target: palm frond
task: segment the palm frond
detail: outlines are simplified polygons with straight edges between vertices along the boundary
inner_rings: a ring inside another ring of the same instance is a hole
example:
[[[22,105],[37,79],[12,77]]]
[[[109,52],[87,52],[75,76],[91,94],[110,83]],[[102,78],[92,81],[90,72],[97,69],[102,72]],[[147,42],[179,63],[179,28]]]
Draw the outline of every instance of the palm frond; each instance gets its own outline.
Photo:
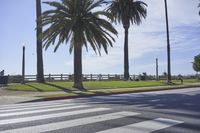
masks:
[[[105,3],[104,0],[100,0],[96,1],[92,0],[61,0],[61,2],[54,1],[52,2],[43,2],[46,4],[54,8],[50,10],[44,11],[41,17],[42,24],[40,25],[45,29],[41,35],[43,40],[45,49],[48,49],[50,45],[55,45],[54,53],[58,49],[61,44],[70,42],[69,50],[71,54],[75,44],[78,45],[85,46],[88,51],[88,43],[95,52],[100,54],[102,47],[107,54],[108,52],[107,47],[112,45],[115,40],[113,35],[117,35],[117,31],[115,29],[106,18],[111,19],[111,13],[104,11],[93,10]]]
[[[121,23],[121,21],[123,25],[129,25],[131,22],[132,24],[134,23],[138,25],[142,22],[142,19],[145,19],[147,15],[147,9],[146,11],[147,4],[141,1],[127,0],[113,0],[107,9],[107,11],[111,13],[113,16],[112,21],[118,23],[116,22]]]

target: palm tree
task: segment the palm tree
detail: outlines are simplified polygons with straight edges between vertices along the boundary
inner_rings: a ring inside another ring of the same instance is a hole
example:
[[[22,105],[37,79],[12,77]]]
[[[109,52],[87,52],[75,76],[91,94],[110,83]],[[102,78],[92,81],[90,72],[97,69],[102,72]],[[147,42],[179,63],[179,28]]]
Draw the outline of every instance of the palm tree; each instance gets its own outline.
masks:
[[[42,34],[44,45],[46,49],[52,44],[56,43],[54,51],[55,52],[61,44],[70,42],[70,54],[73,50],[74,54],[74,83],[73,87],[80,90],[84,89],[82,82],[82,47],[84,46],[88,49],[88,41],[92,48],[95,52],[100,54],[102,47],[106,53],[108,53],[107,48],[108,46],[112,46],[112,42],[116,40],[110,35],[117,35],[117,31],[115,29],[107,19],[107,18],[111,19],[109,13],[105,11],[100,11],[96,10],[105,2],[102,0],[63,0],[60,2],[43,2],[51,6],[55,9],[45,11],[42,15],[42,26],[47,28]]]
[[[41,17],[41,0],[36,0],[36,6],[37,22],[37,30],[36,28],[37,32],[36,30],[37,34],[36,32],[37,36],[37,47],[36,45],[37,49],[37,81],[41,83],[45,82],[44,81],[44,77],[43,64],[43,56],[42,45],[42,41],[40,37],[39,36],[42,32],[42,27],[38,26],[42,24],[41,23],[40,19],[37,19]]]
[[[167,0],[163,0],[165,1],[165,10],[166,24],[167,39],[167,68],[168,72],[167,77],[167,83],[170,84],[171,84],[171,59],[170,56],[171,56],[170,52],[171,54],[170,50],[170,46],[169,31],[168,16],[167,4]]]
[[[107,11],[111,13],[113,17],[113,21],[116,22],[120,23],[122,22],[124,30],[125,30],[124,47],[124,80],[129,80],[129,67],[128,50],[128,32],[130,25],[130,23],[138,25],[141,24],[143,18],[146,18],[147,14],[146,8],[147,4],[141,1],[129,0],[113,0],[109,6]]]

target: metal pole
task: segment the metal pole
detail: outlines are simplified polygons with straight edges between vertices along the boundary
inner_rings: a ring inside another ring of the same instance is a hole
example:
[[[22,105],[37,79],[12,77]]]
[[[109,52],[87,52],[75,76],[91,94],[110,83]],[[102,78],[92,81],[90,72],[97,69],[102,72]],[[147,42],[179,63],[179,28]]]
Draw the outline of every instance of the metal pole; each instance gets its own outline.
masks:
[[[158,81],[159,80],[158,73],[158,58],[156,58],[156,80]]]
[[[167,37],[167,68],[168,72],[167,77],[167,82],[170,83],[171,83],[171,68],[170,53],[170,45],[169,34],[169,30],[168,17],[167,2],[167,0],[163,0],[165,1],[165,8],[166,22]]]
[[[23,44],[23,50],[22,63],[22,84],[26,83],[25,82],[25,46]]]

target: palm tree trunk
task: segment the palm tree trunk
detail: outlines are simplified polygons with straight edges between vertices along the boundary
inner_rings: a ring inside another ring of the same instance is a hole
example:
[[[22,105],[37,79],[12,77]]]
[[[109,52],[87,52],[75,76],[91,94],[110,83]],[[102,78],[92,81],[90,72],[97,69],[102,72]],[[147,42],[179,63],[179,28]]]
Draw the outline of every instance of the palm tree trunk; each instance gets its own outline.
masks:
[[[79,45],[75,44],[74,49],[74,85],[73,87],[78,89],[80,90],[84,90],[83,84],[82,81],[82,49],[81,45]]]
[[[165,8],[166,22],[167,37],[167,68],[168,72],[167,77],[167,82],[170,83],[171,83],[171,66],[170,51],[170,44],[169,35],[169,31],[168,16],[167,5],[167,1],[165,0]]]
[[[42,27],[38,26],[41,24],[41,20],[39,19],[38,19],[41,15],[41,0],[36,0],[36,6],[37,22],[37,34],[36,32],[37,36],[37,81],[41,83],[45,82],[44,81],[44,77],[43,66],[43,56],[42,45],[42,41],[40,37],[39,37],[42,32]]]
[[[130,78],[129,73],[129,63],[128,48],[128,31],[129,27],[128,26],[124,26],[125,31],[125,35],[124,48],[124,80],[129,80],[129,76]]]

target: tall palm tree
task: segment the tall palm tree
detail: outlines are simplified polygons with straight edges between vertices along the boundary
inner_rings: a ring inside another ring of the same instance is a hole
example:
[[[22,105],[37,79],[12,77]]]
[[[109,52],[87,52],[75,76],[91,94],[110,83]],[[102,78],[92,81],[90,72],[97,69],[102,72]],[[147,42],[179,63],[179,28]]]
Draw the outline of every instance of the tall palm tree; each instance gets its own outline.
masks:
[[[115,29],[107,19],[107,18],[111,19],[109,13],[105,11],[99,11],[97,7],[99,7],[105,2],[102,0],[61,0],[61,2],[43,2],[51,6],[55,9],[45,11],[42,15],[42,26],[47,28],[42,34],[44,45],[46,49],[52,44],[56,43],[54,51],[55,52],[61,44],[70,42],[70,54],[73,50],[74,54],[74,83],[73,87],[77,88],[81,90],[84,89],[82,82],[82,47],[84,46],[88,49],[88,42],[92,48],[96,53],[100,53],[102,47],[107,54],[107,46],[112,46],[112,44],[115,40],[111,35],[117,35],[117,31]]]
[[[42,27],[38,26],[42,24],[41,23],[40,19],[37,19],[41,17],[41,0],[36,0],[36,8],[37,24],[37,28],[36,30],[37,34],[36,32],[37,36],[37,47],[36,45],[37,49],[37,81],[42,83],[44,82],[44,78],[43,63],[43,56],[42,45],[42,41],[40,37],[39,37],[42,32]]]
[[[116,22],[120,23],[122,22],[124,30],[125,30],[124,47],[124,80],[129,80],[129,69],[128,44],[128,32],[130,25],[130,23],[138,25],[141,24],[143,18],[146,18],[147,14],[146,8],[147,4],[141,1],[129,0],[112,0],[111,3],[108,8],[108,12],[110,12],[111,13],[113,17],[113,21]]]
[[[171,54],[170,50],[170,46],[169,31],[168,16],[167,0],[164,0],[165,4],[165,10],[166,24],[167,39],[167,71],[168,69],[167,80],[168,84],[172,83],[171,82],[171,57],[169,56],[171,56],[170,52]]]

